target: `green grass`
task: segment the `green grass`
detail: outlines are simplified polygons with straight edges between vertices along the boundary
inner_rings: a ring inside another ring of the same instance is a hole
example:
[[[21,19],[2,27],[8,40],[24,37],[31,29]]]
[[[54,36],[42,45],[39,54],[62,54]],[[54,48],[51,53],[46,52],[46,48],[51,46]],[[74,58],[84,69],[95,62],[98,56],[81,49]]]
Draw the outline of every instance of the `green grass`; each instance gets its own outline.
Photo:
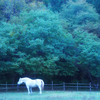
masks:
[[[86,92],[78,91],[79,92],[75,91],[70,92],[72,91],[43,91],[43,94],[41,95],[39,95],[39,92],[33,92],[33,94],[32,95],[28,95],[27,92],[0,92],[0,100],[100,100],[100,92],[88,92],[90,91]]]

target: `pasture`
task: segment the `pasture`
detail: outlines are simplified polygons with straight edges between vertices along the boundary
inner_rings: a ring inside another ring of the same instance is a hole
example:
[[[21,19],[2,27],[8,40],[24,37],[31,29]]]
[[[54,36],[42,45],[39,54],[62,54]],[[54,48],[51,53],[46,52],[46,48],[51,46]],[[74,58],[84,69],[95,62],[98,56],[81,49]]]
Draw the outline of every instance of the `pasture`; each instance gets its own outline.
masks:
[[[96,92],[91,91],[90,93],[90,91],[86,92],[87,91],[43,91],[43,94],[41,95],[39,95],[38,91],[33,92],[31,95],[26,94],[28,93],[26,92],[0,92],[0,100],[100,100],[100,92],[96,91]]]

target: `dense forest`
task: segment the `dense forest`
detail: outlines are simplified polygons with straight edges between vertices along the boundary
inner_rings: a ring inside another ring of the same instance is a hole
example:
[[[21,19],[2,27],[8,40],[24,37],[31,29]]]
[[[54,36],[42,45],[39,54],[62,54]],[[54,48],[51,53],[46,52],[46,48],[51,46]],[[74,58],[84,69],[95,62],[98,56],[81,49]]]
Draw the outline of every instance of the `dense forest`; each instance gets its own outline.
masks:
[[[6,81],[9,83],[16,83],[19,77],[24,77],[26,76],[32,78],[42,78],[47,84],[53,80],[55,82],[92,82],[95,86],[95,83],[100,83],[100,0],[0,0],[0,83],[5,83]]]

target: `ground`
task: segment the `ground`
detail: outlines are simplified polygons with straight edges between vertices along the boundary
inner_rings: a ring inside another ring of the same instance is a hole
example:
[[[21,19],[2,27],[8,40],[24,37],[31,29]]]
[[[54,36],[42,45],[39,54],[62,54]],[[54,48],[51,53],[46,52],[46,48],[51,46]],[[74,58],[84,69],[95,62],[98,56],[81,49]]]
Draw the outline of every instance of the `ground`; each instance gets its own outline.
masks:
[[[100,92],[98,91],[94,91],[96,92],[91,91],[91,92],[89,91],[85,92],[87,91],[43,91],[43,94],[41,95],[40,96],[38,91],[37,91],[33,92],[33,94],[29,95],[28,96],[27,92],[0,92],[0,100],[100,100]]]

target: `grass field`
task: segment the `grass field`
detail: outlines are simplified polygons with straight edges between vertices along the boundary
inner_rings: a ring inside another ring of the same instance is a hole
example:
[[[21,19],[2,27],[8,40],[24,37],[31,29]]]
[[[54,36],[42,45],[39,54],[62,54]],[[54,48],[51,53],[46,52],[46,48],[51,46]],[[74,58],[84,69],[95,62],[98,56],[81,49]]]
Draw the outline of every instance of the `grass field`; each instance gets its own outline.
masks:
[[[27,92],[0,92],[0,100],[100,100],[100,92],[88,92],[90,91],[86,92],[78,91],[79,92],[75,91],[43,91],[43,94],[41,95],[40,96],[38,92],[33,92],[33,94],[29,95],[28,96]]]

